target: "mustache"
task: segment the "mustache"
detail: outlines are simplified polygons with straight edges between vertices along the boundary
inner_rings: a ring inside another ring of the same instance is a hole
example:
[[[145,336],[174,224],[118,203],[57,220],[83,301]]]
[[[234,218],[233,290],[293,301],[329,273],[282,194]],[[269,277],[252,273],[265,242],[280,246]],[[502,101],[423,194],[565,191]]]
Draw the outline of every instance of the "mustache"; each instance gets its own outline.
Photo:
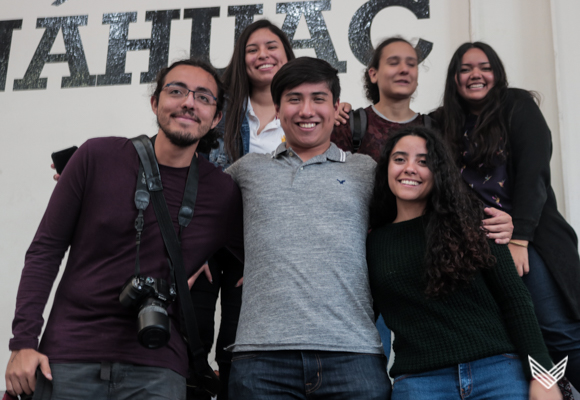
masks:
[[[194,119],[197,123],[201,122],[199,118],[195,113],[195,112],[188,110],[183,110],[183,111],[171,114],[172,117],[188,117]]]

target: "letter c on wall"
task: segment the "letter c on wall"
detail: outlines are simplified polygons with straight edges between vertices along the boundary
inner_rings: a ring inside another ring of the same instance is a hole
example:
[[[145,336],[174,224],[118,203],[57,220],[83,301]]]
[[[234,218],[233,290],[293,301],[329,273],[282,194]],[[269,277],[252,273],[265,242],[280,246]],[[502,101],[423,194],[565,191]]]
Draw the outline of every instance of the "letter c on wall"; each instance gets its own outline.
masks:
[[[350,23],[348,35],[350,48],[354,55],[362,64],[366,66],[372,57],[374,49],[370,37],[370,31],[373,20],[380,11],[391,6],[400,6],[409,9],[419,19],[429,18],[429,0],[370,0],[359,8],[355,13]],[[419,62],[421,62],[428,56],[432,49],[433,43],[419,38],[416,48],[420,57]]]

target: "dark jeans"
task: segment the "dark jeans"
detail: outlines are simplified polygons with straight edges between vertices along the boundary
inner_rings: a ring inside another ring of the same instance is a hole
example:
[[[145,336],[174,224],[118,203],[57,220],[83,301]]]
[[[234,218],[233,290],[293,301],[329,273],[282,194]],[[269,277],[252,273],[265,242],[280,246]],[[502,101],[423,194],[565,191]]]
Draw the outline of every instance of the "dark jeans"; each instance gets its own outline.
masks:
[[[49,382],[38,370],[37,375],[37,382],[33,400],[77,400],[82,399],[103,400],[185,400],[186,385],[185,378],[170,369],[164,368],[115,363],[111,364],[110,374],[103,376],[101,364],[97,363],[73,363],[69,364],[50,364],[53,380]]]
[[[228,383],[231,365],[231,352],[225,351],[224,348],[234,343],[241,306],[242,287],[235,288],[236,284],[243,274],[243,264],[226,249],[221,249],[208,261],[213,280],[211,284],[203,273],[197,280],[191,289],[191,294],[200,331],[200,336],[208,355],[211,350],[214,339],[214,320],[216,304],[221,288],[221,323],[216,345],[216,360],[218,364],[222,386],[218,400],[228,400]],[[210,396],[203,391],[195,395],[195,400],[209,400]]]
[[[385,400],[390,398],[390,383],[386,371],[386,358],[382,355],[336,352],[302,351],[266,351],[234,353],[230,381],[230,394],[232,399],[241,400],[322,399],[343,400]]]
[[[530,272],[522,278],[531,295],[535,310],[546,345],[554,362],[557,363],[567,356],[569,357],[565,375],[576,388],[580,388],[580,321],[572,319],[568,305],[562,296],[556,283],[541,257],[530,243],[528,250]],[[559,266],[564,268],[567,266]]]

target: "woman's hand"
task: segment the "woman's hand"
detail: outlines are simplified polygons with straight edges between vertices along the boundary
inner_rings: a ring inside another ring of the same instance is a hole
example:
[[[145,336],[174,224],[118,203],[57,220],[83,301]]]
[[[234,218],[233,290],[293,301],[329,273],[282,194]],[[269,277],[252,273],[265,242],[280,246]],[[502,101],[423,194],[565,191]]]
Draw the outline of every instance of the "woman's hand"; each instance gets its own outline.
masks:
[[[521,240],[511,240],[508,246],[516,267],[519,276],[521,277],[525,274],[529,273],[528,251],[527,246],[529,241]]]
[[[188,279],[188,283],[189,289],[191,289],[193,285],[198,278],[202,273],[205,274],[205,275],[209,282],[213,284],[213,278],[209,268],[207,261],[197,272]],[[244,278],[242,276],[237,282],[235,286],[236,288],[242,286]]]
[[[339,126],[342,124],[346,124],[349,118],[349,113],[352,109],[352,105],[349,103],[340,103],[337,110],[335,114],[335,126]]]
[[[490,239],[494,239],[497,244],[507,244],[511,238],[514,228],[511,216],[505,212],[495,208],[489,207],[484,209],[485,213],[491,217],[483,220],[483,229],[487,231],[487,237]]]
[[[188,279],[188,285],[190,290],[199,276],[203,273],[207,276],[206,277],[210,283],[213,283],[213,279],[210,271],[208,263],[206,262],[197,272]]]
[[[562,400],[563,397],[559,389],[558,385],[553,385],[550,389],[546,389],[540,382],[536,380],[532,380],[530,383],[529,398],[531,400]]]
[[[56,181],[58,181],[60,177],[60,174],[56,173],[53,175],[53,179]],[[51,167],[54,171],[56,169],[54,163],[52,163],[51,166]]]

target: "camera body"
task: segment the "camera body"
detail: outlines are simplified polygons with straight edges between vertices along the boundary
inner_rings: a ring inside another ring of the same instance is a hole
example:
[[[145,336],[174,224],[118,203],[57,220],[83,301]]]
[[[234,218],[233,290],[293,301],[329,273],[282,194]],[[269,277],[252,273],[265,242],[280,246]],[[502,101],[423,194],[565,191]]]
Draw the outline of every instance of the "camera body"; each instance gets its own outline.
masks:
[[[132,275],[123,286],[119,296],[119,300],[123,306],[134,308],[138,309],[138,337],[140,344],[149,349],[155,349],[163,346],[168,343],[170,336],[171,324],[166,310],[175,299],[177,294],[174,285],[170,285],[164,279],[148,277],[144,277],[140,275]]]

